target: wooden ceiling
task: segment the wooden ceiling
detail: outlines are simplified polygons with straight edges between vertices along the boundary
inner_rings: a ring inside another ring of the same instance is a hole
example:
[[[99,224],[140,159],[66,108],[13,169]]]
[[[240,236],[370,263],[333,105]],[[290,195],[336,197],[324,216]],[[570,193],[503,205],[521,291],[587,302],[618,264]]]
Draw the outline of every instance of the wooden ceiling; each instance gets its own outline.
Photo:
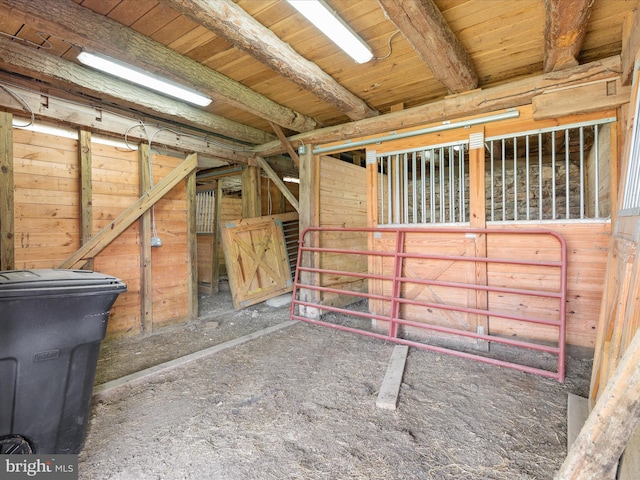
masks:
[[[495,86],[523,78],[621,54],[624,18],[638,6],[638,0],[326,0],[329,5],[371,46],[375,59],[365,64],[356,64],[283,0],[0,0],[0,80],[27,82],[31,88],[51,90],[144,113],[256,145],[275,139],[279,128],[287,135],[363,119],[440,100],[450,95]],[[207,108],[184,106],[79,65],[75,57],[82,50],[100,52],[190,86],[215,99]]]

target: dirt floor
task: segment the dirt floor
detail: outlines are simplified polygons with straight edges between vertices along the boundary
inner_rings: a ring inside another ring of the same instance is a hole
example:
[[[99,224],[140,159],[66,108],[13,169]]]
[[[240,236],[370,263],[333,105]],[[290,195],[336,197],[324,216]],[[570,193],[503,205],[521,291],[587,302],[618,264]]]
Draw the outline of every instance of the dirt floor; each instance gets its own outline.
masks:
[[[591,367],[590,359],[568,357],[566,383],[424,350],[410,349],[396,411],[376,408],[376,400],[394,345],[387,342],[300,322],[250,341],[153,376],[141,383],[116,388],[94,402],[84,449],[79,458],[80,479],[228,479],[232,480],[275,479],[551,479],[566,455],[566,408],[568,392],[587,397]],[[97,384],[108,382],[130,373],[288,321],[288,307],[274,308],[263,304],[233,312],[229,293],[201,299],[201,316],[196,322],[139,339],[104,342],[97,373]]]

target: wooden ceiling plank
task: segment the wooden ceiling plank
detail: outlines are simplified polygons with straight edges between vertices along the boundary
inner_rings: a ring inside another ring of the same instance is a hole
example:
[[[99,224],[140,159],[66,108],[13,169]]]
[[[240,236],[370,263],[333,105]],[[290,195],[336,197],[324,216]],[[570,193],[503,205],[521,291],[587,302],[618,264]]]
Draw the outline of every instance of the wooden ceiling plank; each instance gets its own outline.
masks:
[[[0,0],[0,13],[11,17],[18,18],[40,30],[63,37],[88,49],[94,49],[155,73],[192,86],[206,93],[216,101],[225,103],[295,131],[301,132],[312,130],[317,127],[317,122],[313,119],[264,97],[239,83],[188,58],[119,23],[104,17],[80,6],[71,0]]]
[[[545,0],[546,14],[545,33],[544,72],[551,72],[578,65],[578,58],[585,36],[594,1],[595,0]]]
[[[451,93],[458,93],[475,89],[478,85],[478,78],[469,54],[459,41],[432,0],[377,0],[386,14],[402,33],[418,54],[429,67],[435,78],[448,88]]]
[[[161,0],[165,3],[181,13],[225,38],[238,48],[244,51],[301,87],[312,92],[317,96],[355,120],[377,116],[378,112],[370,107],[362,100],[346,89],[316,65],[301,56],[269,30],[230,0]]]

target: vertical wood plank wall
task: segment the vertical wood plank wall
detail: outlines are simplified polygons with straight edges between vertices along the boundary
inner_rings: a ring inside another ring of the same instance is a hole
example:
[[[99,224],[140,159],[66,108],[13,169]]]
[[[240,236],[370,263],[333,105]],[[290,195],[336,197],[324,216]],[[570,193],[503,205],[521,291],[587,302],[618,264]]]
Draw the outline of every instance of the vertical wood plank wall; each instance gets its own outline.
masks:
[[[14,197],[16,269],[55,268],[79,248],[82,240],[80,174],[81,170],[78,140],[24,130],[15,128],[13,134],[15,192]],[[190,311],[189,285],[191,270],[187,234],[186,180],[184,180],[156,204],[155,215],[157,229],[164,245],[152,250],[153,290],[152,294],[153,324],[158,325],[188,320]],[[90,142],[92,169],[91,173],[93,230],[95,234],[140,197],[139,152]],[[106,336],[136,335],[142,332],[140,305],[141,299],[141,275],[140,222],[136,222],[94,258],[94,270],[118,277],[127,284],[128,291],[120,295],[112,309]],[[156,183],[181,162],[184,158],[152,154],[154,179]]]

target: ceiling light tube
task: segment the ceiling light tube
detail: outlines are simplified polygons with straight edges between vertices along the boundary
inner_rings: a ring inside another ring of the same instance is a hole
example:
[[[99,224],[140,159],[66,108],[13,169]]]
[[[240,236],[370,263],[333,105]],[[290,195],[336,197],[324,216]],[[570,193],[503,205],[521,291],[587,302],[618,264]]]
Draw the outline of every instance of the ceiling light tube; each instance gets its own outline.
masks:
[[[105,55],[83,51],[76,57],[80,62],[88,66],[139,85],[193,104],[204,107],[211,103],[211,98],[205,96],[193,90],[167,80],[162,79],[151,73],[129,65]]]
[[[339,17],[335,13],[323,0],[288,0],[289,3],[300,13],[304,16],[324,34],[346,53],[350,56],[358,63],[365,63],[369,61],[373,58],[373,54],[367,44]]]

